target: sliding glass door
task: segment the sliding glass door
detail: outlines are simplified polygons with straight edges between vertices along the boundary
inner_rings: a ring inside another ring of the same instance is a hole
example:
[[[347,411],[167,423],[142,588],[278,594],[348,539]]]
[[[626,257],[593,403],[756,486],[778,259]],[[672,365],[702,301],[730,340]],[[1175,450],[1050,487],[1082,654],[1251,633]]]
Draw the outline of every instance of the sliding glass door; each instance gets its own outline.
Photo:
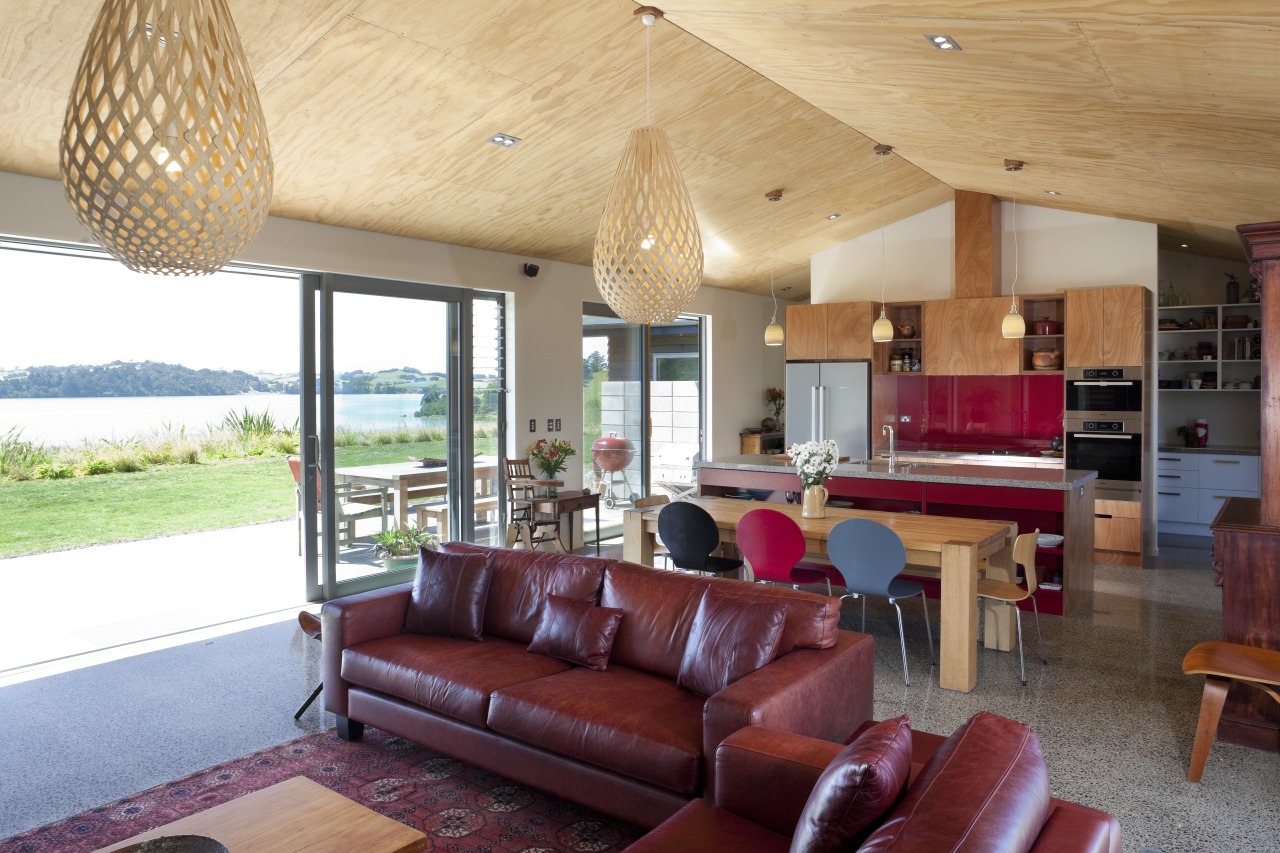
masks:
[[[490,355],[478,381],[473,369],[474,339],[484,340],[487,354],[502,337],[492,326],[501,321],[500,303],[494,297],[477,298],[466,290],[327,274],[305,275],[302,282],[302,452],[306,494],[317,494],[316,512],[303,515],[308,597],[317,601],[412,579],[419,544],[427,539],[490,539],[499,515],[496,448],[501,437],[496,418],[501,362]],[[490,328],[478,336],[473,325],[477,313]]]

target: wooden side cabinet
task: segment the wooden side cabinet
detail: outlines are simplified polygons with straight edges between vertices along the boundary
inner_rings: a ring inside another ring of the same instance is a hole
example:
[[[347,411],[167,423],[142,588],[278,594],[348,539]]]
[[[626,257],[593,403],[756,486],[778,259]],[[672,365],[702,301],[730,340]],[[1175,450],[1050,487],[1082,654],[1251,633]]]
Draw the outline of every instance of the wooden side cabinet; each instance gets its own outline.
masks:
[[[923,370],[930,375],[1015,375],[1020,372],[1022,348],[1021,340],[1002,338],[1001,324],[1010,304],[1008,296],[928,301],[924,305]]]
[[[771,452],[781,452],[784,448],[784,432],[746,432],[740,433],[740,454],[745,455],[753,455]]]
[[[1071,289],[1065,293],[1065,363],[1067,367],[1119,367],[1146,365],[1145,348],[1147,344],[1146,327],[1150,294],[1146,288],[1138,286]]]

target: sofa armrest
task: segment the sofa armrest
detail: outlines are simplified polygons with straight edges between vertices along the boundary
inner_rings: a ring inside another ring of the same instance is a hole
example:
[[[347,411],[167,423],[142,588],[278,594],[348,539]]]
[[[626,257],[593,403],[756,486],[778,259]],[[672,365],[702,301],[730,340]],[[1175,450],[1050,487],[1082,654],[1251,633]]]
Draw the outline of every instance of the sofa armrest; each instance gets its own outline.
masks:
[[[1117,820],[1111,815],[1096,809],[1071,802],[1052,799],[1049,817],[1033,844],[1030,853],[1121,853],[1121,829]]]
[[[411,595],[412,582],[395,586],[332,600],[324,603],[321,610],[324,699],[326,710],[343,717],[348,716],[348,685],[341,677],[341,662],[344,649],[373,640],[401,633]]]
[[[704,796],[714,800],[714,762],[710,758],[724,739],[737,730],[751,724],[842,744],[862,722],[870,718],[873,710],[874,643],[869,635],[841,630],[834,648],[821,650],[797,649],[721,690],[706,701],[703,722],[703,753],[708,759],[705,763]]]
[[[843,748],[841,744],[756,726],[748,726],[735,732],[725,739],[716,752],[716,780],[715,805],[786,837],[794,835],[795,827],[812,790],[822,772]]]

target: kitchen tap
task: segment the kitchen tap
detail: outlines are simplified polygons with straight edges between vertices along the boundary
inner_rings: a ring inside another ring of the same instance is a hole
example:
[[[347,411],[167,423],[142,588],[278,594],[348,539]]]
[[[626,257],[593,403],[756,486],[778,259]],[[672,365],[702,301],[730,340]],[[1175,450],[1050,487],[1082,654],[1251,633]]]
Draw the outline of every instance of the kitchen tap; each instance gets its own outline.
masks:
[[[882,428],[882,436],[887,434],[889,437],[889,453],[888,457],[890,466],[893,466],[896,462],[895,437],[893,426],[889,424],[885,424]]]

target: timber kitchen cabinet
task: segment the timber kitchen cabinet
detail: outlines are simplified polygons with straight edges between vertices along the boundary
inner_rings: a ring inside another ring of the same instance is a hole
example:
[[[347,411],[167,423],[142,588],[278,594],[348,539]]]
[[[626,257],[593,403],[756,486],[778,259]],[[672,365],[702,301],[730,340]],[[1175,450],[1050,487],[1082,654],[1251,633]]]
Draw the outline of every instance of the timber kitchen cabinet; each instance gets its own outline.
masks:
[[[1150,290],[1140,286],[1069,289],[1065,294],[1065,363],[1067,367],[1113,367],[1140,366],[1146,364],[1145,349],[1148,345],[1146,334],[1146,319],[1149,315]]]
[[[874,319],[873,310],[878,307],[872,302],[845,302],[811,305],[786,306],[786,361],[872,359],[871,327]]]
[[[1016,375],[1021,371],[1022,343],[1019,339],[1006,339],[1001,334],[1001,323],[1009,308],[1010,300],[1007,296],[926,301],[924,305],[924,326],[923,349],[924,372],[933,375]]]

